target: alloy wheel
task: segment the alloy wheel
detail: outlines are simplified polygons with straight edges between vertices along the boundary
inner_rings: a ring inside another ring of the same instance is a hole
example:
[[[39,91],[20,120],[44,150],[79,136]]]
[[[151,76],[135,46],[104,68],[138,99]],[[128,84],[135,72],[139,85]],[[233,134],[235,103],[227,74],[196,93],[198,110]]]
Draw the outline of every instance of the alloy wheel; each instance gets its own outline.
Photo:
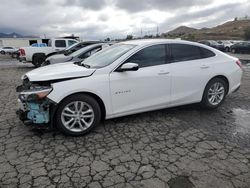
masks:
[[[80,101],[74,101],[65,106],[61,114],[61,120],[64,126],[69,130],[73,132],[81,132],[89,128],[92,124],[94,120],[94,111],[92,107],[88,104],[86,102]]]
[[[221,103],[224,97],[225,93],[225,89],[222,83],[218,82],[216,82],[209,88],[208,93],[208,95],[207,95],[209,103],[214,106],[215,106]]]

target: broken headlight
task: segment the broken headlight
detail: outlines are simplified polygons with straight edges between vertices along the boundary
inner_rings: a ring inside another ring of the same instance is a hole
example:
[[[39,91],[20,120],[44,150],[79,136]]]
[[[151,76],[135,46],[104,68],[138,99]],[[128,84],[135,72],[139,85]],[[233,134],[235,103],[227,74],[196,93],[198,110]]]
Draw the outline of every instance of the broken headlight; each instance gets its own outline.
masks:
[[[52,87],[48,86],[34,86],[32,87],[28,90],[20,92],[19,97],[20,100],[23,101],[34,101],[41,100],[48,96],[51,91],[52,91]]]

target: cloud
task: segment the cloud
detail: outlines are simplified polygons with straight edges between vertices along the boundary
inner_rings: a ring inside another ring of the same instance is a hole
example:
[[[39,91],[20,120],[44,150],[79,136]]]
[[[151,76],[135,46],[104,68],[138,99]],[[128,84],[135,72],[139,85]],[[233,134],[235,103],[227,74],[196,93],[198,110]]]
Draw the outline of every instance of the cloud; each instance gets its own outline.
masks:
[[[106,4],[105,0],[65,0],[64,3],[61,4],[64,6],[75,6],[85,8],[83,9],[99,10],[105,6]]]
[[[172,1],[168,0],[142,0],[138,1],[130,0],[10,0],[1,0],[0,13],[0,31],[5,33],[16,32],[26,35],[33,35],[54,37],[74,34],[86,39],[103,39],[108,37],[113,38],[117,38],[124,37],[129,34],[140,36],[142,30],[146,33],[155,33],[158,25],[161,32],[165,32],[178,26],[183,25],[198,27],[209,27],[240,16],[244,16],[249,13],[250,8],[250,4],[249,0],[222,0],[218,1],[212,0],[176,0]]]
[[[213,0],[142,0],[138,1],[132,0],[116,0],[114,1],[117,8],[123,9],[129,12],[140,12],[142,11],[155,9],[164,11],[176,9],[187,8],[200,5],[209,4],[213,2]]]

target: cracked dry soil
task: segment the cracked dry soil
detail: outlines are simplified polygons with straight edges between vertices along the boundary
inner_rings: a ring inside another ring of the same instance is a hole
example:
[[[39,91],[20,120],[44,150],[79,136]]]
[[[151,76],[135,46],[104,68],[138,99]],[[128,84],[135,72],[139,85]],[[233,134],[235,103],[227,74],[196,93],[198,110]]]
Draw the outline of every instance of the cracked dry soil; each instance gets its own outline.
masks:
[[[168,109],[140,114],[106,121],[89,134],[82,137],[68,137],[54,131],[38,131],[30,127],[23,126],[14,113],[17,108],[17,96],[14,88],[21,83],[20,76],[33,68],[14,61],[0,61],[0,187],[93,187],[113,187],[184,188],[194,187],[199,188],[245,188],[250,187],[250,124],[249,120],[250,112],[250,68],[245,66],[241,90],[227,97],[225,102],[219,109],[212,111],[203,110],[195,105]]]

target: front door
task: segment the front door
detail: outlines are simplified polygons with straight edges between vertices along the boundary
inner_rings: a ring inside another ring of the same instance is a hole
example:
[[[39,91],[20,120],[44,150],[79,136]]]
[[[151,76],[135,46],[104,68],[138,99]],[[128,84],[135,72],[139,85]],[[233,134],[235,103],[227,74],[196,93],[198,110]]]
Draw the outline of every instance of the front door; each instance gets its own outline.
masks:
[[[115,116],[126,114],[131,114],[137,112],[141,112],[167,106],[170,101],[171,79],[171,75],[170,64],[167,64],[166,59],[166,45],[154,45],[143,49],[138,52],[125,61],[125,63],[131,62],[132,63],[137,63],[139,66],[139,70],[135,71],[117,72],[115,71],[110,74],[110,86],[113,109],[113,112]]]

